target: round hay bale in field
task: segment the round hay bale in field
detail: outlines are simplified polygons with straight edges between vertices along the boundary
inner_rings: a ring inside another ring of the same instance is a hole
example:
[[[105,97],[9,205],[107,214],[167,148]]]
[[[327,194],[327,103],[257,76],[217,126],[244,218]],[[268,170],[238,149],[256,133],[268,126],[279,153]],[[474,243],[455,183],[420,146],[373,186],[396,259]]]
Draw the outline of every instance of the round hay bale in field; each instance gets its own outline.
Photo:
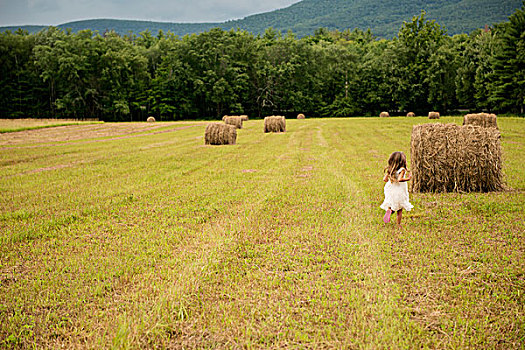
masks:
[[[406,116],[409,117],[415,117],[415,113],[413,112],[408,112]]]
[[[228,116],[223,119],[223,120],[225,124],[232,125],[239,129],[241,129],[243,125],[243,121],[241,117],[239,116]]]
[[[304,114],[301,113],[297,115],[297,119],[305,119],[306,118]]]
[[[205,132],[205,145],[233,145],[236,143],[237,133],[237,129],[235,126],[221,123],[212,123],[207,125]]]
[[[264,131],[265,133],[272,132],[286,132],[286,120],[284,116],[270,116],[264,118]]]
[[[439,112],[431,111],[430,113],[429,111],[428,118],[431,119],[440,119],[440,114]]]
[[[151,116],[147,118],[147,122],[148,122],[152,123],[156,121],[156,119],[152,116]]]
[[[249,119],[248,115],[241,115],[240,117],[243,122],[246,121],[250,120]]]
[[[390,117],[389,113],[387,112],[381,112],[379,116],[382,117]]]
[[[487,127],[498,128],[497,121],[497,117],[495,114],[479,113],[477,114],[469,114],[465,115],[463,121],[463,125],[475,125],[483,127]]]
[[[433,123],[413,126],[411,138],[411,163],[413,175],[412,191],[417,192],[480,192],[499,191],[505,189],[502,169],[502,154],[499,129],[491,128],[485,128],[471,125],[461,126],[450,124]]]

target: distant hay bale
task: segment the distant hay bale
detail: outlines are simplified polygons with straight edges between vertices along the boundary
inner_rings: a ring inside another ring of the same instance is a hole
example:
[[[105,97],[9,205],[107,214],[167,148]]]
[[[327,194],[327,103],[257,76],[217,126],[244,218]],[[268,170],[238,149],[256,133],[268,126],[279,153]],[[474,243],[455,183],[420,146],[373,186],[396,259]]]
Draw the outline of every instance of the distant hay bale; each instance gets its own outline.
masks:
[[[241,129],[243,125],[243,121],[241,117],[239,116],[226,116],[223,120],[225,124],[232,125],[239,129]]]
[[[429,111],[428,118],[431,119],[440,119],[440,114],[439,112],[431,111],[430,113]]]
[[[433,123],[413,126],[411,141],[411,159],[413,174],[412,191],[417,192],[480,192],[499,191],[504,189],[502,166],[502,154],[499,131],[494,128],[485,128],[471,125],[461,126],[450,124]]]
[[[286,132],[286,120],[284,116],[270,116],[264,118],[264,131],[265,133],[272,132]]]
[[[413,112],[408,112],[406,116],[409,117],[415,117],[415,113]]]
[[[382,117],[390,117],[389,113],[387,112],[381,112],[379,116]]]
[[[228,115],[224,115],[222,118],[223,122],[224,121],[228,118],[235,117],[235,118],[239,118],[243,121],[248,121],[249,119],[248,115],[233,116],[232,114],[232,116]]]
[[[236,143],[237,133],[237,129],[235,126],[221,123],[212,123],[207,125],[205,132],[205,145],[233,145]]]
[[[498,128],[497,121],[497,116],[494,114],[481,113],[477,114],[469,114],[465,115],[463,121],[463,125],[475,125],[483,127],[487,127]]]
[[[304,114],[301,113],[297,115],[297,119],[305,119],[306,118]]]
[[[152,116],[151,116],[147,118],[147,122],[148,122],[152,123],[156,121],[156,119]]]

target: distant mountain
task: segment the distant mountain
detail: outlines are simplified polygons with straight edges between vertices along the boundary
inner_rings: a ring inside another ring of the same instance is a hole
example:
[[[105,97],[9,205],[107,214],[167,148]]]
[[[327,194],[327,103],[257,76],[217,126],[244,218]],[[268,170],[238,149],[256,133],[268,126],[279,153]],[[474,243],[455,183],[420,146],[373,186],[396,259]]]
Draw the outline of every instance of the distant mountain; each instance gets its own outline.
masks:
[[[523,0],[304,0],[286,8],[250,16],[241,19],[218,23],[173,23],[127,20],[97,19],[65,23],[57,26],[64,29],[69,28],[75,32],[84,29],[96,30],[102,33],[108,30],[114,30],[122,35],[131,32],[136,34],[148,30],[155,35],[161,30],[179,35],[203,32],[215,27],[220,27],[224,29],[239,28],[255,33],[262,33],[269,27],[285,32],[291,30],[299,37],[312,34],[318,29],[322,27],[332,30],[339,30],[359,28],[365,30],[369,28],[377,37],[391,38],[397,34],[404,21],[409,21],[412,17],[420,14],[422,9],[426,11],[428,19],[433,19],[447,29],[449,34],[468,33],[478,28],[505,21],[517,9],[521,7]],[[21,26],[29,32],[36,32],[47,27],[43,26]],[[15,31],[19,27],[0,27],[0,31],[9,30]]]
[[[107,31],[112,30],[122,35],[130,33],[138,34],[147,30],[156,35],[161,30],[165,32],[170,31],[177,35],[181,35],[204,32],[210,29],[222,26],[223,23],[175,23],[147,21],[129,20],[103,19],[92,19],[88,20],[69,22],[55,26],[64,30],[69,29],[74,32],[89,29],[103,33]],[[27,26],[15,27],[12,26],[8,27],[0,27],[0,31],[10,30],[14,32],[20,28],[26,30],[30,33],[35,33],[43,29],[48,28],[48,26]]]

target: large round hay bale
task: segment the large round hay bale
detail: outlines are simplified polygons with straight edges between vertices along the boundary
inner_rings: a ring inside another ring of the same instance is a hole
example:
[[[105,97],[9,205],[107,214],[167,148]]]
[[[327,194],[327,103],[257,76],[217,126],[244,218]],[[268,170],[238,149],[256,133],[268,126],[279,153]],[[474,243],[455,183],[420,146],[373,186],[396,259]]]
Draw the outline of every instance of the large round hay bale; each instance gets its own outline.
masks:
[[[249,119],[248,115],[241,115],[240,117],[243,122],[246,121],[250,120]]]
[[[406,116],[409,117],[415,117],[415,113],[413,112],[408,112]]]
[[[207,125],[205,132],[205,145],[233,145],[236,143],[237,133],[237,129],[235,126],[221,123],[212,123]]]
[[[428,118],[431,119],[440,119],[440,114],[439,112],[431,111],[430,113],[429,111]]]
[[[387,112],[381,112],[379,116],[382,117],[390,117],[389,113]]]
[[[152,116],[151,116],[147,118],[147,122],[148,122],[152,123],[156,121],[156,119]]]
[[[495,114],[479,113],[477,114],[469,114],[465,115],[463,121],[463,125],[475,125],[483,127],[489,127],[498,128],[497,121],[497,117]]]
[[[499,130],[492,128],[485,128],[471,125],[461,126],[454,124],[431,123],[413,126],[411,141],[411,165],[413,173],[412,191],[417,192],[478,192],[499,191],[504,189],[502,166],[502,155]]]
[[[239,116],[226,116],[223,120],[225,124],[232,125],[239,129],[241,129],[243,125],[243,122],[241,117]]]
[[[306,118],[304,114],[301,113],[297,115],[297,119],[305,119]]]
[[[264,118],[264,131],[265,133],[272,132],[286,132],[286,120],[284,116],[270,116]]]

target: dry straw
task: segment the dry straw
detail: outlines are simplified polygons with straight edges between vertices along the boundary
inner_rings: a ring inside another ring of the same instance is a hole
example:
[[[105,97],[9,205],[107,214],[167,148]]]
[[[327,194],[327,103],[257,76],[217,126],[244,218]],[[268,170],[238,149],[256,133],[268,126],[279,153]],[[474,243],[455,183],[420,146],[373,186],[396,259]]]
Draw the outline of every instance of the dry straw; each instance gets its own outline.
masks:
[[[228,118],[234,117],[235,118],[240,118],[244,123],[244,121],[248,121],[249,119],[248,115],[233,116],[225,115],[222,118],[223,122],[224,121]]]
[[[221,123],[212,123],[207,125],[205,132],[205,145],[234,145],[236,142],[237,134],[237,130],[235,126]]]
[[[408,112],[406,116],[409,117],[415,117],[415,113],[413,112]]]
[[[428,118],[431,119],[440,119],[440,114],[439,112],[431,111],[430,113],[429,111]]]
[[[301,113],[297,115],[297,119],[305,119],[306,118],[304,114]]]
[[[413,126],[411,141],[411,160],[413,172],[412,191],[417,192],[480,192],[499,191],[504,189],[502,166],[502,155],[499,130],[492,128],[485,128],[470,125],[462,126],[451,124],[433,123]]]
[[[224,123],[230,125],[232,125],[239,129],[241,129],[243,125],[243,121],[241,117],[239,116],[225,116],[223,119]]]
[[[379,116],[382,117],[390,117],[389,113],[387,112],[381,112]]]
[[[286,132],[286,120],[284,116],[270,116],[264,118],[264,131],[265,133],[272,132]]]
[[[486,127],[498,128],[497,121],[497,116],[494,114],[481,113],[477,114],[469,114],[465,115],[463,121],[463,125],[475,125],[479,126]]]
[[[147,122],[150,122],[151,123],[156,121],[156,119],[152,116],[151,116],[147,118]]]

